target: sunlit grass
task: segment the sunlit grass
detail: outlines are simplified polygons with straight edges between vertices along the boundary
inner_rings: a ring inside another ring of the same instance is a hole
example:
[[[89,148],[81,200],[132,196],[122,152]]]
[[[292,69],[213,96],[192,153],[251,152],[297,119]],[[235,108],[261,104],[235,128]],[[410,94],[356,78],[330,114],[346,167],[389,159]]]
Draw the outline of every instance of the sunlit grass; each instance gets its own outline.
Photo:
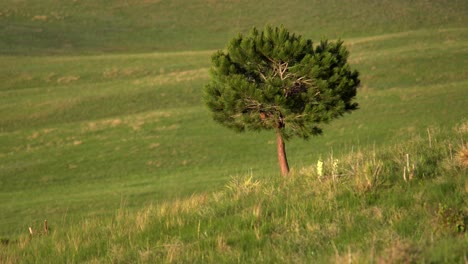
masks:
[[[127,199],[129,208],[137,208],[150,202],[190,195],[195,192],[218,188],[232,175],[252,171],[259,175],[277,175],[274,137],[268,133],[236,134],[216,125],[211,119],[201,100],[201,87],[208,81],[209,51],[91,56],[15,57],[2,57],[0,75],[5,80],[0,99],[0,153],[2,178],[2,234],[23,233],[31,222],[44,218],[58,221],[65,217],[74,222],[84,215],[109,215],[119,204],[122,198]],[[463,60],[463,45],[451,43],[446,53],[441,52],[436,43],[427,43],[435,33],[439,39],[456,39],[455,43],[466,43],[466,38],[451,31],[444,32],[424,31],[400,35],[388,50],[377,40],[358,41],[351,45],[351,61],[361,72],[363,82],[358,95],[361,110],[325,126],[325,135],[305,141],[294,139],[286,145],[292,168],[302,168],[333,151],[337,155],[368,146],[380,147],[405,138],[416,132],[425,133],[428,126],[450,127],[466,116],[466,82],[463,78],[463,67],[457,67]],[[424,44],[428,49],[412,52],[413,62],[396,68],[388,63],[394,61],[398,50],[410,50]],[[426,54],[445,55],[453,61],[449,68],[427,66]],[[390,87],[386,80],[395,84]]]
[[[125,199],[110,217],[87,217],[72,226],[54,223],[49,235],[22,235],[16,240],[5,240],[0,256],[4,263],[13,263],[19,260],[15,256],[22,255],[21,261],[100,262],[110,260],[114,262],[168,263],[191,262],[289,262],[340,263],[344,261],[398,263],[407,261],[424,262],[463,263],[466,253],[466,206],[464,202],[466,179],[468,167],[453,154],[465,149],[458,143],[467,140],[468,133],[459,130],[466,122],[449,131],[430,130],[432,138],[413,135],[413,139],[380,149],[370,148],[341,155],[324,157],[324,169],[320,175],[315,164],[292,172],[289,178],[258,176],[254,173],[232,176],[223,187],[214,192],[207,192],[163,202],[156,202],[134,211],[128,208]],[[413,176],[404,178],[403,172],[407,162],[413,164]],[[32,227],[39,233],[42,227],[39,223]]]
[[[468,35],[465,11],[468,2],[442,3],[435,1],[387,1],[376,6],[374,1],[273,1],[267,5],[261,1],[153,1],[121,0],[104,3],[97,1],[8,1],[0,1],[0,263],[139,262],[144,263],[201,262],[382,263],[420,262],[461,263],[466,260],[466,219],[467,101],[468,95],[466,70]],[[237,134],[215,124],[201,99],[202,88],[209,79],[210,55],[236,34],[267,23],[285,25],[288,29],[318,41],[322,38],[342,39],[350,51],[350,64],[361,73],[362,83],[357,95],[360,110],[324,126],[324,135],[305,141],[294,139],[285,144],[293,173],[290,179],[280,180],[275,152],[274,135],[268,132]],[[50,235],[40,235],[45,218],[50,224]],[[317,161],[322,160],[322,172],[318,176]],[[29,227],[38,232],[29,238]]]

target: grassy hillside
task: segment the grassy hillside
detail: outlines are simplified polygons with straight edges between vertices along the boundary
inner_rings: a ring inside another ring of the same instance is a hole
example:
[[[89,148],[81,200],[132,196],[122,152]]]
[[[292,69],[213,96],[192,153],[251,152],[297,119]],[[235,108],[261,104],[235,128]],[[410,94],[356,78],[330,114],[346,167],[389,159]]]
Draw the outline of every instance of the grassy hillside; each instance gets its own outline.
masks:
[[[468,122],[457,125],[452,131],[430,130],[431,137],[416,136],[409,140],[396,145],[367,151],[357,150],[347,155],[323,157],[323,166],[312,165],[292,173],[289,178],[259,178],[252,174],[231,178],[224,187],[213,193],[203,193],[169,202],[159,202],[143,208],[136,213],[128,211],[125,204],[110,218],[89,217],[70,228],[57,223],[45,234],[40,224],[33,226],[33,236],[23,235],[17,240],[4,240],[0,257],[2,263],[29,262],[44,263],[56,262],[65,263],[258,263],[461,263],[466,262],[468,242],[467,235],[466,202],[468,162]]]
[[[2,57],[0,74],[3,80],[0,112],[1,142],[2,206],[1,234],[20,233],[30,221],[44,218],[61,219],[65,213],[73,219],[75,215],[109,213],[107,209],[118,207],[122,198],[128,200],[130,206],[141,205],[154,199],[167,199],[220,185],[231,175],[241,174],[251,170],[264,175],[277,175],[274,136],[267,133],[238,135],[213,123],[201,101],[201,87],[207,82],[210,52],[179,52],[135,55],[65,56],[41,57]],[[346,152],[355,147],[370,145],[384,145],[407,136],[409,132],[424,132],[428,126],[450,127],[467,116],[466,105],[468,95],[466,75],[463,65],[467,37],[465,30],[450,30],[441,32],[423,31],[388,37],[389,43],[383,46],[381,39],[349,39],[352,63],[362,72],[363,84],[358,99],[362,109],[326,127],[325,135],[305,142],[296,139],[287,144],[293,168],[304,166],[332,149],[336,152]],[[439,42],[428,42],[435,33],[448,49],[441,50]]]
[[[384,1],[377,5],[372,1],[268,1],[173,1],[70,1],[0,1],[0,166],[0,238],[6,249],[3,259],[17,263],[19,255],[27,255],[25,262],[32,260],[36,246],[46,260],[66,251],[65,258],[76,256],[76,260],[100,261],[101,251],[111,258],[129,245],[117,243],[115,249],[109,248],[107,232],[85,227],[87,223],[110,230],[114,221],[123,224],[139,216],[146,210],[172,205],[170,201],[201,193],[208,198],[233,178],[251,173],[267,188],[279,189],[284,183],[266,180],[278,178],[274,138],[272,133],[236,134],[214,123],[201,100],[201,89],[209,79],[210,55],[236,34],[266,23],[283,24],[291,30],[313,39],[342,37],[351,53],[351,65],[361,72],[362,85],[357,98],[361,109],[326,126],[324,135],[307,141],[293,140],[287,143],[289,159],[296,174],[290,189],[302,192],[300,171],[315,165],[320,157],[351,157],[357,151],[383,150],[403,161],[406,153],[393,151],[392,147],[418,135],[422,138],[432,136],[434,130],[452,131],[453,127],[464,123],[468,115],[468,76],[466,66],[468,54],[467,2],[463,1]],[[436,171],[431,179],[411,188],[422,193],[437,191],[446,171],[456,179],[441,194],[447,194],[466,179],[466,170],[444,168]],[[99,239],[82,257],[72,252],[64,238],[72,232],[95,232]],[[45,218],[53,228],[54,235],[27,244],[24,236],[29,226],[38,227]],[[161,241],[153,230],[135,231],[135,245],[143,246],[145,235],[149,235],[150,248],[170,249],[171,242]],[[431,199],[426,221],[434,220],[439,202],[466,211],[459,203],[436,195]],[[444,140],[450,140],[444,155],[460,150],[460,135],[444,135]],[[169,238],[178,246],[183,232],[169,227]],[[334,242],[340,256],[344,254],[351,239]],[[424,230],[419,237],[429,245],[422,250],[430,251],[435,244],[426,240],[430,231]],[[124,223],[115,221],[115,211],[122,207],[126,213]],[[318,190],[321,184],[313,178],[304,178],[311,190]],[[418,168],[440,167],[430,161],[417,161]],[[55,253],[44,253],[55,238],[58,240]],[[265,253],[272,233],[266,236],[259,247]],[[466,189],[453,194],[457,201],[466,198]],[[387,190],[394,196],[400,196],[402,185]],[[234,253],[242,251],[236,241],[229,241]],[[352,207],[341,205],[344,210],[361,210],[365,203]],[[335,250],[327,245],[324,255],[327,259]],[[216,208],[216,201],[207,198],[208,208]],[[390,198],[378,207],[384,210],[391,204]],[[133,258],[136,251],[133,247],[130,256],[119,258],[123,261]],[[230,225],[230,221],[215,224],[220,229]],[[240,201],[239,208],[249,208],[248,201]],[[160,254],[147,259],[165,259],[168,255]],[[328,193],[332,199],[346,189]],[[150,221],[166,221],[157,214]],[[413,246],[418,240],[400,240]],[[458,240],[447,238],[445,247]],[[277,203],[280,211],[289,205]],[[352,201],[367,200],[358,195]],[[313,221],[312,215],[306,214],[302,217]],[[221,235],[220,246],[228,236]],[[360,246],[372,245],[367,239]],[[230,203],[227,197],[219,205]],[[187,221],[199,221],[193,215]],[[407,221],[414,224],[417,215]],[[279,252],[272,260],[281,260]],[[214,217],[201,219],[201,224]],[[388,232],[397,228],[390,224]],[[234,210],[231,219],[238,219]],[[253,200],[262,198],[259,193]],[[370,251],[363,251],[368,258]]]

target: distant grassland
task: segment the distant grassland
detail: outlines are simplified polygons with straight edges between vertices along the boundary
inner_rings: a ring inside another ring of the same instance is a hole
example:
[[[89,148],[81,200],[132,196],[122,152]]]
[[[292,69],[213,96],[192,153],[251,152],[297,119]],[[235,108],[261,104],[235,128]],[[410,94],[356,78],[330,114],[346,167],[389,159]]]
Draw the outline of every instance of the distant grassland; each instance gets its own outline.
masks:
[[[298,170],[316,163],[318,158],[331,154],[340,155],[359,148],[383,147],[408,138],[415,134],[427,135],[427,127],[450,129],[468,117],[468,75],[466,65],[468,58],[468,29],[466,25],[467,1],[454,1],[449,4],[436,1],[385,1],[376,5],[374,1],[269,1],[190,1],[111,1],[105,4],[98,1],[51,1],[1,1],[0,6],[0,178],[0,236],[13,237],[26,232],[28,226],[46,219],[51,223],[70,225],[88,217],[112,215],[124,203],[132,212],[149,203],[189,196],[194,193],[216,190],[232,176],[251,173],[264,178],[278,177],[274,140],[270,133],[236,134],[213,123],[201,100],[201,89],[209,78],[210,54],[223,46],[235,34],[249,30],[254,24],[261,27],[266,23],[283,24],[291,30],[313,39],[341,37],[351,52],[350,63],[361,72],[362,85],[357,100],[360,104],[360,110],[326,126],[324,135],[307,141],[293,140],[286,145],[292,167]]]
[[[464,27],[468,21],[466,14],[468,7],[466,1],[409,1],[401,0],[376,2],[372,0],[332,1],[308,0],[282,1],[254,1],[242,0],[238,1],[184,0],[118,0],[102,2],[90,0],[62,1],[57,0],[29,1],[4,0],[0,4],[0,54],[42,54],[123,52],[174,51],[217,49],[222,47],[235,34],[249,30],[253,26],[263,27],[266,23],[275,24],[283,24],[291,30],[315,39],[326,38],[343,38],[373,36],[384,34],[404,32],[412,30]]]

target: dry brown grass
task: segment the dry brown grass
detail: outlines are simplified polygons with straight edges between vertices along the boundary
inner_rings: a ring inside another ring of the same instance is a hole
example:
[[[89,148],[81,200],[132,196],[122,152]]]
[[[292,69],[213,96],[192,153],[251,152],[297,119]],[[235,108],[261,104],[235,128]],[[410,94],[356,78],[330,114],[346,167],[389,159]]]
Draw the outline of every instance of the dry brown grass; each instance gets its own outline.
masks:
[[[129,77],[139,75],[146,75],[150,72],[149,71],[139,67],[121,68],[112,67],[112,68],[105,69],[102,74],[103,77],[108,78],[125,77]]]
[[[80,76],[70,75],[68,76],[64,76],[57,79],[57,83],[60,84],[67,84],[78,81],[80,78]]]
[[[419,257],[421,253],[417,245],[412,244],[412,243],[401,240],[396,240],[390,247],[386,249],[383,255],[378,259],[377,263],[381,264],[394,263],[417,263],[420,259]]]
[[[135,80],[133,83],[136,85],[161,85],[169,83],[177,83],[195,80],[198,79],[209,79],[208,68],[199,68],[201,69],[189,70],[185,71],[173,72],[167,74],[159,75],[155,77],[147,77]]]
[[[44,15],[36,15],[32,17],[32,20],[35,21],[46,21],[48,20],[48,16]]]
[[[135,224],[137,228],[141,231],[143,231],[147,226],[150,221],[151,220],[154,213],[154,207],[151,205],[150,205],[137,213],[136,215]]]
[[[467,167],[468,169],[468,144],[467,144],[460,149],[458,153],[458,158],[459,162],[463,167]]]
[[[159,217],[165,217],[177,215],[181,213],[187,213],[196,212],[200,210],[209,200],[208,194],[196,194],[198,195],[193,195],[189,198],[185,199],[178,199],[174,201],[162,203],[159,207],[159,211],[158,213]]]
[[[467,121],[460,123],[458,126],[454,127],[454,129],[457,133],[462,134],[468,134],[468,121]]]
[[[93,132],[103,130],[110,128],[114,128],[122,126],[126,126],[136,131],[140,130],[143,125],[148,123],[152,123],[159,122],[160,118],[167,118],[172,116],[173,114],[167,111],[152,111],[154,112],[145,113],[127,117],[123,118],[118,118],[104,119],[96,121],[87,122],[83,123],[82,128],[82,132]],[[172,126],[163,126],[157,130],[172,130],[178,127]]]

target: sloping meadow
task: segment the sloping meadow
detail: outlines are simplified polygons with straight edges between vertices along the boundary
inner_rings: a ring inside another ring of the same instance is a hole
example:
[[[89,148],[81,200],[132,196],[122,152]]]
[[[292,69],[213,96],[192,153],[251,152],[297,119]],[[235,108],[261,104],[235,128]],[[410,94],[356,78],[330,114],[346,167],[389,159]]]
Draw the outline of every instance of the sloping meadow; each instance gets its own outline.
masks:
[[[262,175],[277,175],[273,135],[268,133],[236,134],[213,123],[201,100],[201,88],[209,78],[209,56],[213,51],[122,55],[29,57],[2,57],[0,74],[3,80],[0,112],[2,173],[0,234],[23,233],[30,223],[46,218],[53,222],[72,221],[87,214],[109,214],[124,198],[133,209],[151,201],[189,195],[194,192],[213,189],[221,185],[232,175],[253,171]],[[348,152],[358,147],[381,146],[407,138],[414,133],[425,133],[429,126],[451,127],[466,116],[467,83],[463,65],[468,31],[462,29],[420,31],[362,39],[350,39],[347,44],[351,52],[350,62],[361,72],[362,82],[357,101],[362,109],[325,127],[325,135],[307,141],[293,140],[287,144],[290,161],[297,170],[332,151],[338,154]]]
[[[264,262],[301,263],[341,263],[346,262],[371,263],[464,263],[468,241],[466,234],[466,202],[468,166],[468,123],[464,121],[449,131],[430,129],[431,137],[416,135],[411,139],[396,145],[378,149],[358,150],[342,156],[328,156],[318,160],[316,164],[292,172],[289,178],[269,178],[246,174],[233,177],[221,188],[214,192],[201,193],[167,202],[156,202],[135,212],[129,211],[125,204],[111,217],[89,217],[72,226],[54,226],[45,231],[42,225],[34,226],[35,234],[21,236],[16,240],[2,240],[0,259],[4,263],[28,262],[99,263],[105,262],[172,263],[229,263],[233,262],[252,263]]]

